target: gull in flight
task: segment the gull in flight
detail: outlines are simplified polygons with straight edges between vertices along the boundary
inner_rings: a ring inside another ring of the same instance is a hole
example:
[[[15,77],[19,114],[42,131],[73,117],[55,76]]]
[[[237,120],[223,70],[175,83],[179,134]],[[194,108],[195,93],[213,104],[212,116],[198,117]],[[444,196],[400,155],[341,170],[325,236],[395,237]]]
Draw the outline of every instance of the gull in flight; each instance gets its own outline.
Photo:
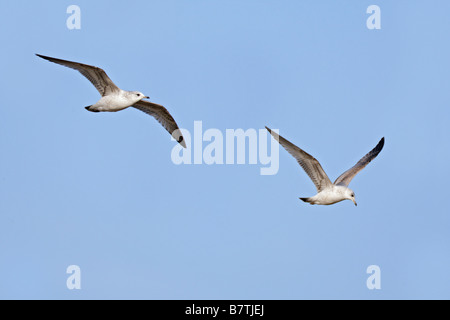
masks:
[[[54,63],[59,64],[77,70],[93,84],[102,96],[100,100],[91,106],[86,107],[87,110],[93,112],[116,112],[127,108],[131,106],[144,112],[152,116],[171,134],[173,138],[185,148],[186,146],[184,139],[175,121],[166,108],[158,104],[143,100],[144,99],[149,99],[149,97],[138,91],[126,91],[117,87],[107,75],[103,69],[97,67],[79,63],[36,54],[39,57]]]
[[[384,145],[384,138],[382,138],[376,147],[366,155],[354,166],[345,172],[332,184],[330,180],[320,164],[315,158],[276,133],[266,127],[266,128],[271,134],[298,162],[308,175],[315,185],[318,193],[315,196],[307,198],[299,198],[303,201],[311,204],[324,205],[329,205],[337,203],[344,200],[350,200],[357,206],[355,198],[355,193],[348,186],[354,177],[372,161],[381,151]]]

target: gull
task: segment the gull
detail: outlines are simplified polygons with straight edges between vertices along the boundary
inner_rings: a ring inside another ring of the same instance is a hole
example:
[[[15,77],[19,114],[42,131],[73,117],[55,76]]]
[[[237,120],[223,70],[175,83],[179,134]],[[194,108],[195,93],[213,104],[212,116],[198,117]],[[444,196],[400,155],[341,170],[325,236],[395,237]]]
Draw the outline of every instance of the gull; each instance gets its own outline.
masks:
[[[384,136],[380,141],[375,148],[358,161],[356,165],[339,176],[336,181],[332,183],[318,161],[312,156],[290,142],[270,129],[266,127],[269,132],[298,162],[316,186],[318,192],[315,196],[307,198],[299,198],[303,201],[311,204],[324,205],[331,205],[344,200],[350,200],[357,206],[355,198],[355,193],[348,186],[354,177],[374,159],[376,158],[383,148],[384,144]]]
[[[102,96],[98,102],[85,108],[89,111],[94,112],[116,112],[127,108],[131,106],[152,116],[169,132],[176,141],[186,148],[186,144],[177,124],[166,108],[161,105],[150,102],[142,99],[151,99],[139,91],[126,91],[117,87],[107,75],[103,69],[97,67],[75,62],[64,60],[36,54],[39,57],[54,63],[59,64],[77,70],[92,83]]]

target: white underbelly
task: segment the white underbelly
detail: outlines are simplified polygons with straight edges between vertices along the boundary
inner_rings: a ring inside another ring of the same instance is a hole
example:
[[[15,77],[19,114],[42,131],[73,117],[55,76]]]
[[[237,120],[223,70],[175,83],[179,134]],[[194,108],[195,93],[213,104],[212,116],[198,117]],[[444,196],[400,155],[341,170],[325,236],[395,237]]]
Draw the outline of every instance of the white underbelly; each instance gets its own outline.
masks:
[[[332,189],[330,190],[324,191],[316,195],[316,200],[318,204],[327,205],[335,204],[336,203],[345,200],[341,193],[336,192],[332,192],[335,191]]]
[[[130,104],[129,100],[125,99],[120,96],[105,96],[107,97],[103,97],[94,105],[92,107],[99,111],[113,112],[122,110],[132,105],[133,104]]]

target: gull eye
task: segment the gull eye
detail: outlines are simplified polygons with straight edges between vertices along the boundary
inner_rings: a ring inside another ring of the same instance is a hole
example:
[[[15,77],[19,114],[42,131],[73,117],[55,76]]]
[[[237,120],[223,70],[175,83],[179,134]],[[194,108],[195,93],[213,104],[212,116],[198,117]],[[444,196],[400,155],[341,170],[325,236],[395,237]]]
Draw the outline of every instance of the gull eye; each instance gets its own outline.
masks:
[[[140,96],[140,94],[135,94],[138,96]]]

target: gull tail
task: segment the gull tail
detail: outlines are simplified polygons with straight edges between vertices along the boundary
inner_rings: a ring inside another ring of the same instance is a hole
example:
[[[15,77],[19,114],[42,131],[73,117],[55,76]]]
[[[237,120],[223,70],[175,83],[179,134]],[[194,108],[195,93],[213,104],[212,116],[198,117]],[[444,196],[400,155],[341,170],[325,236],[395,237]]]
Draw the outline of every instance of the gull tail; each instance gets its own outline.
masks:
[[[91,112],[100,112],[98,110],[90,108],[92,107],[92,105],[90,106],[85,107],[85,109]]]
[[[311,198],[300,198],[302,197],[298,198],[303,201],[312,204],[310,205],[314,204]]]

